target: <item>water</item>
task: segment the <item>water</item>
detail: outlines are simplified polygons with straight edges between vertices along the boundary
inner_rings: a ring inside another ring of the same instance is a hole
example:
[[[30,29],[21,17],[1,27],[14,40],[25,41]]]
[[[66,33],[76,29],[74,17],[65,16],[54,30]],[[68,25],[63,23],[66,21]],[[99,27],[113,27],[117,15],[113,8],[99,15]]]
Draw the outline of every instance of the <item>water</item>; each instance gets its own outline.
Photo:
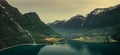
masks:
[[[46,45],[35,45],[37,46],[33,45],[23,45],[14,47],[4,50],[0,52],[0,55],[120,55],[120,46],[118,43],[114,44],[116,43],[112,44],[107,43],[109,44],[104,44],[100,43],[102,44],[98,43],[100,44],[96,43],[85,43],[74,41],[68,41],[67,43],[61,44]]]

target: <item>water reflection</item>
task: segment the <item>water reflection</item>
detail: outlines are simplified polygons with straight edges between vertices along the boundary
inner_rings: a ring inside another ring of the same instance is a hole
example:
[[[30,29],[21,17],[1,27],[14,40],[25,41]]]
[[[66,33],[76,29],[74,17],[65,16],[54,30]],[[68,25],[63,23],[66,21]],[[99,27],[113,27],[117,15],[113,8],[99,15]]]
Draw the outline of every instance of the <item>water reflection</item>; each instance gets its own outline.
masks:
[[[1,52],[0,51],[0,55],[120,55],[120,51],[119,53],[120,49],[120,44],[116,43],[111,44],[109,43],[103,43],[105,44],[101,43],[85,43],[74,41],[67,41],[67,43],[61,44],[46,45],[28,45],[18,46],[11,48],[8,49]]]
[[[76,55],[76,51],[75,50],[71,50],[70,46],[69,48],[67,44],[61,44],[63,45],[59,44],[53,44],[55,45],[50,45],[46,46],[43,48],[41,50],[38,54],[39,55]]]
[[[53,45],[48,45],[42,48],[38,54],[39,55],[92,55],[86,46],[86,45],[79,46],[75,45],[74,47],[69,45],[70,44],[55,44]],[[75,50],[74,48],[75,46]],[[78,50],[77,48],[78,46]],[[76,46],[77,46],[77,47],[76,48]]]
[[[68,43],[64,44],[60,44],[48,45],[44,47],[39,51],[38,55],[120,55],[120,51],[119,53],[120,49],[120,45],[118,44],[113,44],[107,43],[109,44],[105,43],[107,44],[99,43],[85,43],[74,41],[68,41]]]
[[[120,44],[118,43],[85,43],[74,41],[68,41],[68,44],[69,46],[77,51],[82,50],[82,48],[86,48],[87,52],[88,50],[90,54],[93,55],[120,55],[120,51],[119,53],[120,49]]]

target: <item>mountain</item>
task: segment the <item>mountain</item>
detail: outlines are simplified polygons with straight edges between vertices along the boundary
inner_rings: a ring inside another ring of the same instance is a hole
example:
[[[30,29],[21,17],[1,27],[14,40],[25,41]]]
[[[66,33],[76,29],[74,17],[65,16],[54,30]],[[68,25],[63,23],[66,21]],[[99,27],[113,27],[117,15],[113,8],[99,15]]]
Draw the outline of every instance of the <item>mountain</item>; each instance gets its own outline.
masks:
[[[62,20],[64,21],[58,20],[57,20],[52,23],[47,24],[53,28],[64,28],[64,23],[67,21]]]
[[[93,11],[92,12],[88,14],[87,19],[86,19],[84,24],[85,26],[89,26],[90,28],[90,26],[93,27],[114,27],[114,26],[119,24],[120,23],[119,19],[120,21],[120,15],[119,17],[120,11],[120,5],[117,5],[117,6],[106,8],[98,8]],[[98,12],[98,14],[94,14],[97,13]],[[102,12],[99,12],[100,11]],[[93,26],[91,26],[91,25],[92,25]]]
[[[72,17],[71,19],[65,22],[61,25],[57,24],[61,22],[58,22],[55,24],[53,24],[54,22],[49,25],[50,26],[54,29],[57,30],[55,31],[59,33],[63,32],[59,30],[67,30],[68,32],[63,31],[66,32],[63,34],[67,33],[69,33],[66,35],[71,35],[73,34],[69,34],[70,32],[72,33],[76,33],[75,36],[88,35],[93,36],[97,34],[97,35],[100,34],[98,35],[102,35],[106,34],[104,35],[109,35],[115,39],[119,41],[120,37],[118,34],[120,32],[118,31],[120,28],[120,5],[116,5],[116,6],[105,8],[97,8],[89,13],[87,16],[88,17],[78,16]],[[56,28],[56,24],[58,27],[59,29]],[[60,26],[65,26],[63,27],[59,27]]]
[[[52,28],[58,33],[62,36],[60,37],[68,37],[79,36],[79,34],[75,34],[81,31],[78,29],[82,28],[82,26],[84,22],[83,22],[85,19],[85,17],[81,15],[77,15],[70,18],[70,19],[66,21],[62,20],[63,21],[56,20],[55,22],[47,24]],[[73,34],[70,34],[71,33]]]
[[[20,44],[33,43],[42,43],[45,41],[41,39],[43,39],[47,36],[49,36],[54,35],[54,36],[58,35],[58,34],[43,22],[42,22],[38,16],[35,12],[30,12],[25,14],[21,14],[19,10],[18,9],[14,7],[9,4],[8,3],[8,2],[4,0],[0,0],[0,49],[14,45]]]
[[[70,17],[70,21],[69,19],[66,23],[64,23],[65,28],[69,29],[67,28],[72,29],[76,29],[81,28],[84,18],[82,15],[77,15],[75,16],[71,18]]]
[[[54,32],[56,31],[54,31],[48,26],[43,22],[42,22],[37,14],[33,12],[29,12],[31,13],[27,13],[23,15],[26,19],[27,19],[25,24],[25,21],[23,25],[21,22],[21,26],[22,24],[24,29],[28,29],[30,31],[39,33],[47,35],[56,34],[58,34]],[[21,21],[22,23],[22,20]]]
[[[110,33],[107,35],[109,35],[116,40],[120,41],[120,36],[117,34],[120,33],[119,31],[120,29],[120,5],[117,5],[112,7],[106,8],[98,8],[93,11],[89,14],[88,14],[87,18],[84,22],[84,27],[88,29],[101,29],[97,31],[101,31],[102,30],[101,34],[102,33],[107,33],[105,32]],[[96,11],[102,11],[97,14],[93,14],[97,12]]]
[[[72,17],[67,21],[63,21],[65,20],[61,21],[57,20],[54,22],[49,24],[49,26],[51,26],[53,28],[58,28],[71,29],[77,29],[81,28],[82,25],[84,20],[84,16],[80,15],[77,15]]]

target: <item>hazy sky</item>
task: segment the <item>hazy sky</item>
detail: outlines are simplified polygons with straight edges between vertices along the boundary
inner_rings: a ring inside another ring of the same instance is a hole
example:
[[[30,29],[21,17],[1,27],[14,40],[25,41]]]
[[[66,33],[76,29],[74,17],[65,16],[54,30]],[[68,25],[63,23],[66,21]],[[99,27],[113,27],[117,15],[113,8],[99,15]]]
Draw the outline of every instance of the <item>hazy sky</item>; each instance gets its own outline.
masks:
[[[46,22],[44,23],[53,22],[54,20],[58,20],[69,19],[69,18],[78,14],[86,15],[86,14],[90,13],[90,11],[94,10],[96,8],[102,8],[112,6],[119,4],[120,4],[120,0],[22,0],[24,1],[20,0],[7,0],[9,3],[15,7],[17,7],[23,14],[29,12],[36,12],[38,14],[42,21]]]

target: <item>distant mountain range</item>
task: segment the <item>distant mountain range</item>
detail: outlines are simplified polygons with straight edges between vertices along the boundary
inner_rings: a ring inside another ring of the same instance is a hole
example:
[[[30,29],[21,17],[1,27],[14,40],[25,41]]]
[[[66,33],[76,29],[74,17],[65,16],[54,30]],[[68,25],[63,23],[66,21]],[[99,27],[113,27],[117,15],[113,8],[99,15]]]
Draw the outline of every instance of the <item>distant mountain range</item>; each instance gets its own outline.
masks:
[[[77,15],[71,18],[67,21],[60,21],[58,20],[52,23],[49,23],[49,26],[53,28],[55,30],[57,30],[55,31],[62,34],[60,35],[66,35],[64,36],[68,35],[69,38],[72,34],[69,33],[73,33],[73,36],[77,34],[74,33],[80,33],[76,36],[85,35],[93,35],[95,33],[103,34],[108,33],[112,36],[114,36],[113,38],[118,39],[120,39],[120,36],[116,35],[118,36],[115,36],[116,34],[120,28],[120,5],[116,5],[116,6],[105,8],[98,8],[90,12],[87,16],[88,17],[85,17],[81,15]]]
[[[82,24],[84,20],[84,17],[81,15],[77,15],[73,17],[69,20],[67,21],[62,20],[64,21],[55,20],[57,21],[54,22],[49,24],[49,26],[53,27],[54,28],[61,28],[72,29],[76,29],[77,27],[77,29],[81,28]]]
[[[47,36],[48,37],[52,35],[58,35],[57,33],[44,23],[43,23],[35,12],[30,12],[25,14],[21,14],[19,10],[16,8],[8,4],[8,2],[4,0],[0,0],[0,49],[6,47],[18,44],[34,43],[41,43],[45,41],[41,41],[43,38]]]

